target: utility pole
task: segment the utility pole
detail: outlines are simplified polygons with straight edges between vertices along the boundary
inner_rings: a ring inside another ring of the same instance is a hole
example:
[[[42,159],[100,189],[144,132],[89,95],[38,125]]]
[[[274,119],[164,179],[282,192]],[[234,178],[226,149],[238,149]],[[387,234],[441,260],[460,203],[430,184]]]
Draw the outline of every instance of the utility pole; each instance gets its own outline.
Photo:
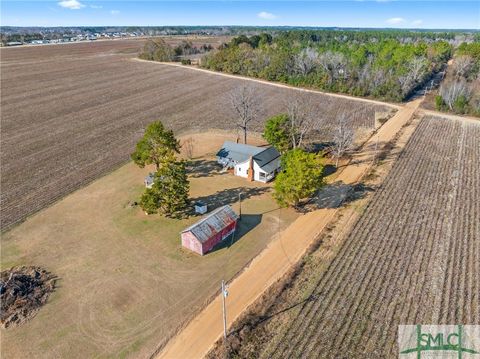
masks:
[[[227,339],[227,330],[226,311],[226,302],[225,300],[228,295],[227,287],[224,280],[222,280],[221,285],[223,313],[223,318],[224,336],[225,343]]]

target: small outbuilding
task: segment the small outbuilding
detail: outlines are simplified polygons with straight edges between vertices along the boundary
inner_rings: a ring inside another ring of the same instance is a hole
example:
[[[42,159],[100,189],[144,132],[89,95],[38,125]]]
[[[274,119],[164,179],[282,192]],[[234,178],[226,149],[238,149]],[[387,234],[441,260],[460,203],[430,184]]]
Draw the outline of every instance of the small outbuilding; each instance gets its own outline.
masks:
[[[182,246],[199,254],[203,255],[210,251],[213,247],[234,233],[237,226],[238,216],[228,204],[215,210],[196,223],[181,232],[181,240]]]
[[[155,174],[154,173],[150,173],[145,177],[144,182],[146,188],[152,188],[152,187],[154,183],[155,178]]]
[[[205,214],[207,211],[208,210],[207,205],[206,203],[200,201],[196,201],[194,205],[195,209],[195,213],[201,214]]]

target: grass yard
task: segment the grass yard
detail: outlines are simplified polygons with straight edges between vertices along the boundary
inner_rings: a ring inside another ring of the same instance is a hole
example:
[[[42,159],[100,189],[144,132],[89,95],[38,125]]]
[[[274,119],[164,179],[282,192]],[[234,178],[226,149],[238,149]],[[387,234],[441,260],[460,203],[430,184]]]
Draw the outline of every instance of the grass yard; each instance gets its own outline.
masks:
[[[2,239],[2,269],[15,265],[39,265],[59,276],[58,287],[47,303],[32,320],[19,327],[2,331],[1,358],[76,358],[95,357],[99,358],[146,357],[151,354],[190,318],[217,290],[222,279],[230,279],[264,248],[273,237],[296,218],[297,214],[290,210],[279,210],[271,197],[269,186],[250,182],[226,173],[218,173],[211,158],[194,160],[195,172],[191,174],[191,198],[205,200],[213,208],[230,202],[238,213],[238,192],[243,194],[242,211],[243,217],[234,243],[229,242],[203,257],[197,255],[181,248],[179,231],[201,218],[193,217],[183,220],[166,219],[157,215],[147,216],[137,207],[129,206],[143,191],[143,179],[149,169],[140,169],[130,163],[70,195],[49,208],[40,212],[5,234]]]

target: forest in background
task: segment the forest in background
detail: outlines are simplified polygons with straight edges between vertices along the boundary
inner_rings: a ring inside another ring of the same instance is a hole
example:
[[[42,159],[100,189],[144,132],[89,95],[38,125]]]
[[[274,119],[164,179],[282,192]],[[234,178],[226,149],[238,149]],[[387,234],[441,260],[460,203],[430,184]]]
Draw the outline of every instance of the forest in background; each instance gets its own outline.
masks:
[[[447,63],[453,55],[456,48],[462,48],[463,44],[480,42],[479,33],[433,32],[418,32],[399,30],[358,31],[318,30],[296,30],[276,33],[263,33],[251,36],[241,35],[232,39],[217,50],[209,53],[202,59],[201,66],[208,69],[287,83],[292,85],[309,87],[327,91],[344,93],[356,96],[363,96],[398,102],[406,100],[419,88],[425,85],[434,74],[445,69]],[[465,105],[464,112],[470,112],[470,110]]]
[[[435,98],[435,108],[440,111],[448,111],[460,114],[471,114],[476,116],[480,116],[480,42],[473,42],[471,43],[462,43],[456,50],[450,66],[449,66],[444,80],[440,87],[437,95]]]

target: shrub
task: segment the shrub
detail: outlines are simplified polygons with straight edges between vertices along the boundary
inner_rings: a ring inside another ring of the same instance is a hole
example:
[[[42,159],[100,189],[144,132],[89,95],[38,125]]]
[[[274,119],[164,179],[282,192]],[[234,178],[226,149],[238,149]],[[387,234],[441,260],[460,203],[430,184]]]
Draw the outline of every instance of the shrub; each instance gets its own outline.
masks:
[[[467,112],[468,108],[468,100],[466,96],[462,95],[459,95],[455,100],[453,106],[453,108],[455,112],[460,114],[464,114]]]
[[[435,108],[440,111],[445,109],[446,107],[446,105],[442,97],[443,96],[437,95],[435,97]]]

